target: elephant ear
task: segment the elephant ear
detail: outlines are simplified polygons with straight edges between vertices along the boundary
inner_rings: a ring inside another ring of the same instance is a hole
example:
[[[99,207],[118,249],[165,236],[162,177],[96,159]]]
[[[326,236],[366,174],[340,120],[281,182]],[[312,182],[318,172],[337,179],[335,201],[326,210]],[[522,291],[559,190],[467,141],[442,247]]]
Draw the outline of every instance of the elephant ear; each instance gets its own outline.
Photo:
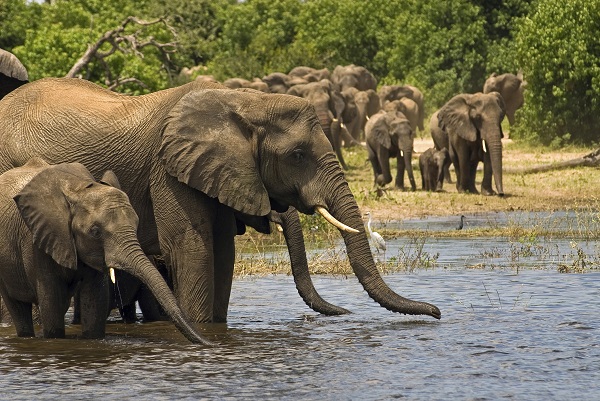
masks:
[[[120,182],[119,181],[115,173],[111,170],[107,170],[103,175],[99,182],[103,184],[111,186],[120,190],[121,190]]]
[[[214,198],[238,211],[251,215],[267,215],[271,210],[269,197],[260,176],[255,154],[257,150],[253,143],[253,133],[257,130],[245,116],[252,110],[264,110],[265,106],[261,104],[264,94],[259,94],[223,89],[192,91],[181,98],[168,115],[163,128],[160,155],[164,162],[166,171],[180,181]]]
[[[452,132],[464,139],[472,142],[477,139],[477,129],[471,120],[471,107],[469,103],[471,95],[466,94],[462,94],[453,97],[441,108],[438,114],[438,118],[440,127],[449,133]]]
[[[381,115],[378,115],[377,120],[373,124],[371,130],[371,134],[374,139],[382,146],[387,149],[390,149],[392,144],[391,141],[391,137],[389,134],[389,129],[387,117],[387,113],[381,113]]]
[[[32,178],[14,198],[21,215],[33,235],[33,243],[50,256],[60,265],[72,269],[77,269],[77,253],[70,226],[71,220],[71,208],[65,192],[92,184],[94,179],[87,169],[79,163],[66,163],[64,164],[52,165],[42,171]]]

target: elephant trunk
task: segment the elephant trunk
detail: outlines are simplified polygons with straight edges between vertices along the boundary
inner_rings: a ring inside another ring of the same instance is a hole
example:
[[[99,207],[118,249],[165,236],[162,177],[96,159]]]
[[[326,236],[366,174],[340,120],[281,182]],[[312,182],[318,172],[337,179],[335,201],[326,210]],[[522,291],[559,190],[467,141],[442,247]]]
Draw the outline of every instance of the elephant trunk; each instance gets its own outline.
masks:
[[[129,273],[142,281],[156,298],[164,310],[175,325],[186,338],[193,343],[198,343],[206,345],[214,345],[195,330],[187,320],[179,307],[175,298],[172,292],[159,272],[143,252],[136,240],[131,239],[127,240],[119,239],[115,254],[119,256],[106,256],[106,263],[108,267],[114,267]]]
[[[413,171],[412,162],[412,145],[411,143],[410,147],[406,147],[403,151],[403,157],[407,174],[408,177],[413,191],[416,190],[416,184]]]
[[[292,271],[297,290],[304,301],[310,308],[325,315],[338,315],[350,313],[350,311],[332,304],[324,300],[318,293],[314,287],[309,272],[303,235],[298,213],[292,206],[285,213],[271,213],[271,219],[282,226],[284,235],[289,252]]]
[[[498,195],[502,196],[504,195],[502,179],[502,144],[499,135],[498,138],[486,142],[488,149],[491,164],[492,172],[496,188]]]
[[[353,233],[341,231],[347,250],[349,260],[354,273],[371,298],[390,311],[413,315],[428,315],[438,319],[441,317],[441,311],[435,306],[428,303],[410,300],[397,294],[386,285],[378,271],[373,259],[369,243],[364,229],[364,225],[360,211],[347,183],[343,178],[343,174],[333,156],[324,157],[320,170],[324,174],[318,181],[332,183],[323,189],[328,194],[325,198],[326,206],[335,218],[353,228],[359,229],[360,233]]]

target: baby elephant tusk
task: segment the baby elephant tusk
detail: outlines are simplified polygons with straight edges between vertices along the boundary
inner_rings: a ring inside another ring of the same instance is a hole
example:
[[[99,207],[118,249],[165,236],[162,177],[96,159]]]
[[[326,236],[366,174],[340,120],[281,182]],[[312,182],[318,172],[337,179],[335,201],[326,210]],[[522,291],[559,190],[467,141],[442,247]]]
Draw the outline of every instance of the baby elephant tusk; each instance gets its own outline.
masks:
[[[347,232],[354,233],[358,233],[359,231],[344,224],[340,222],[336,219],[324,208],[320,206],[316,206],[316,211],[320,214],[330,223],[339,229]]]

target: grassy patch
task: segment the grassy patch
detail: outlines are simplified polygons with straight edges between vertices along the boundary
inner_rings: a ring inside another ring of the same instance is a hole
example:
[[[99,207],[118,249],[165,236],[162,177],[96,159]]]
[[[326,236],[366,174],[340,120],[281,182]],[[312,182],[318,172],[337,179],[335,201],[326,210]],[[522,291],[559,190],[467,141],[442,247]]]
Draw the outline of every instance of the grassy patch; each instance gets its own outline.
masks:
[[[553,239],[568,238],[575,244],[583,240],[596,241],[600,236],[600,169],[586,167],[533,174],[504,174],[505,197],[458,194],[454,184],[444,183],[444,192],[404,191],[388,188],[381,194],[373,189],[373,174],[364,148],[355,147],[343,152],[349,167],[346,178],[362,212],[370,211],[377,226],[377,231],[386,238],[408,238],[407,242],[396,255],[375,255],[379,269],[383,272],[411,271],[415,269],[440,267],[437,254],[423,251],[427,239],[436,237],[477,238],[491,237],[504,238],[510,243],[508,248],[483,250],[479,256],[484,262],[470,268],[494,268],[494,263],[484,261],[505,258],[510,260],[515,269],[519,270],[519,260],[528,257],[547,258],[561,272],[579,272],[599,268],[600,254],[588,255],[578,245],[562,255],[548,242]],[[540,211],[553,216],[554,211],[576,211],[576,218],[531,218],[527,221],[511,222],[505,225],[490,223],[484,228],[461,230],[427,231],[394,229],[388,223],[429,216],[456,216],[489,212]],[[278,231],[268,237],[250,230],[247,234],[237,237],[236,274],[291,274],[284,238]],[[319,216],[301,216],[311,272],[315,274],[352,274],[339,232]],[[569,148],[556,151],[508,142],[504,146],[503,163],[506,169],[540,165],[577,158],[594,150],[590,148]],[[417,160],[419,153],[432,146],[427,138],[416,141],[413,165],[418,188],[421,181]],[[478,171],[476,186],[480,186],[482,172]],[[392,165],[395,177],[395,160]],[[410,186],[405,176],[405,186]]]

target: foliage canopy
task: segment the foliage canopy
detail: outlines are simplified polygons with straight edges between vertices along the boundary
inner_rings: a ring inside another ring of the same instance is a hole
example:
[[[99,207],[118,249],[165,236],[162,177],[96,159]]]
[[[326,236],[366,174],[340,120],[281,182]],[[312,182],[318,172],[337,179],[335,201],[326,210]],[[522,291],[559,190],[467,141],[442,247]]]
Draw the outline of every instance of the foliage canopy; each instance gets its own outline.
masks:
[[[142,93],[180,84],[182,79],[173,79],[182,68],[198,66],[201,74],[211,74],[221,81],[234,76],[249,79],[278,71],[287,72],[297,65],[334,69],[336,65],[361,64],[375,74],[381,84],[409,83],[418,86],[425,93],[427,112],[431,113],[456,94],[481,91],[486,77],[492,72],[502,73],[522,70],[528,83],[525,106],[517,115],[517,126],[511,129],[516,137],[560,145],[570,141],[595,142],[593,128],[599,123],[600,45],[597,33],[600,23],[600,0],[450,0],[443,2],[432,0],[147,0],[117,0],[109,3],[98,0],[57,0],[40,4],[23,0],[0,0],[0,47],[14,52],[28,68],[31,79],[65,75],[90,44],[131,16],[149,20],[165,16],[177,33],[176,38],[164,27],[144,28],[155,40],[177,41],[177,51],[168,61],[152,48],[143,49],[143,59],[130,52],[112,54],[104,65],[96,62],[87,69],[84,77],[104,85],[103,72],[108,68],[115,77],[136,77],[146,84],[148,88],[128,87],[118,89],[131,93]]]

